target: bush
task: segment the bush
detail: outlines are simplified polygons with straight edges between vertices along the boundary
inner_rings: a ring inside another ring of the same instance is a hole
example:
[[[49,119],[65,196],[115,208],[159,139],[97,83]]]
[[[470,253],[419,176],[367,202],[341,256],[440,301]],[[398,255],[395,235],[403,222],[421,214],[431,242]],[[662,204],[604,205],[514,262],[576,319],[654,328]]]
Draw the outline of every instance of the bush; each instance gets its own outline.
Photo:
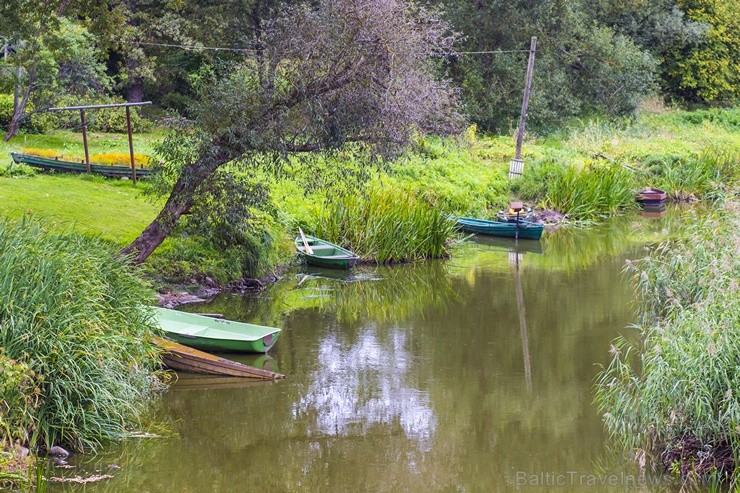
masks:
[[[13,99],[13,95],[7,94],[0,94],[0,126],[6,129],[10,123],[13,115],[14,104]]]
[[[78,449],[94,447],[103,442],[125,436],[157,386],[158,351],[149,341],[149,335],[158,331],[146,306],[152,302],[152,292],[109,244],[73,233],[59,234],[46,232],[36,221],[26,218],[17,222],[0,221],[0,342],[6,357],[39,375],[38,391],[33,393],[34,405],[12,406],[4,419],[15,426],[26,425],[26,433],[35,433],[34,441],[44,447],[59,444]],[[20,437],[24,431],[12,430],[13,435]],[[10,394],[15,401],[24,398]]]

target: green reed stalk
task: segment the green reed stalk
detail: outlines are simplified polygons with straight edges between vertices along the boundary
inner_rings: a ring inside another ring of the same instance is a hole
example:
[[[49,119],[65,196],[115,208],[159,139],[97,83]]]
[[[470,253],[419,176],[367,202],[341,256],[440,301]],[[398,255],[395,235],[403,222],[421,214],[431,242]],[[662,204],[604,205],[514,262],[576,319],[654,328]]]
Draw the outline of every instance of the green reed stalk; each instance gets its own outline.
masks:
[[[0,396],[0,404],[10,399],[19,404],[3,410],[2,421],[7,424],[4,437],[28,443],[36,435],[40,446],[63,445],[78,449],[94,447],[103,442],[125,436],[157,386],[158,351],[148,342],[148,336],[157,330],[146,306],[152,302],[152,292],[125,261],[117,256],[116,249],[103,242],[74,234],[56,234],[45,231],[36,221],[25,219],[17,222],[0,221],[0,339],[7,365],[21,365],[30,371],[24,394],[20,396],[5,388]]]
[[[701,476],[721,467],[713,462],[712,449],[730,448],[736,468],[740,457],[740,297],[740,237],[736,229],[740,216],[738,204],[728,204],[730,212],[706,223],[694,225],[688,239],[664,244],[644,260],[628,263],[626,271],[631,274],[638,293],[638,305],[640,341],[636,344],[621,336],[613,343],[611,364],[598,376],[596,399],[608,430],[627,448],[661,452],[681,451],[685,440],[699,441],[701,448],[678,464],[665,464],[683,471],[694,471]]]
[[[425,258],[437,258],[446,256],[448,243],[454,232],[454,223],[448,220],[447,216],[434,207],[418,198],[411,191],[379,186],[375,186],[365,195],[348,195],[326,203],[317,223],[316,234],[321,237],[349,248],[357,253],[365,260],[381,262],[398,261],[410,261]]]
[[[564,166],[557,170],[546,185],[547,191],[544,201],[547,206],[565,213],[577,220],[592,220],[617,213],[621,209],[635,206],[634,194],[635,186],[633,173],[619,165],[606,165],[593,163],[583,168]]]

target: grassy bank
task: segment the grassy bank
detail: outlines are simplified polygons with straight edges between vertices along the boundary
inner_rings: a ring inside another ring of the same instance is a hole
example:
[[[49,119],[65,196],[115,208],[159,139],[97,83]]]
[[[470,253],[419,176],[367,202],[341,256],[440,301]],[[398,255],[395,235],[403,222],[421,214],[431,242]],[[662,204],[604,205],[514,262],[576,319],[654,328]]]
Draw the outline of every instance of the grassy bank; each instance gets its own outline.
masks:
[[[4,377],[0,386],[0,450],[12,450],[19,444],[33,451],[59,445],[76,450],[91,449],[102,443],[126,436],[139,426],[138,419],[148,400],[158,389],[159,352],[148,342],[148,335],[157,331],[145,306],[153,303],[153,294],[141,277],[124,261],[108,243],[72,233],[49,232],[36,221],[22,219],[17,221],[0,221],[0,365]]]
[[[408,200],[387,200],[383,212],[372,205],[376,189],[405,190],[420,208],[430,207],[444,216],[452,214],[491,218],[512,199],[524,200],[532,206],[557,210],[575,221],[594,221],[635,207],[634,192],[645,185],[666,189],[673,197],[711,200],[725,196],[728,189],[739,182],[740,163],[740,109],[691,112],[660,110],[629,120],[594,120],[574,122],[571,127],[547,136],[528,135],[524,145],[525,177],[510,183],[507,173],[515,142],[508,136],[477,136],[474,126],[457,139],[421,139],[407,155],[375,167],[363,167],[347,152],[309,162],[291,162],[276,174],[263,169],[248,173],[248,180],[265,186],[267,201],[259,208],[251,208],[249,222],[219,225],[238,233],[236,244],[224,246],[198,234],[198,225],[166,242],[150,260],[150,271],[167,280],[200,279],[207,275],[223,283],[242,276],[261,276],[291,259],[290,240],[299,228],[343,242],[368,258],[382,260],[444,256],[451,232],[439,229],[431,235],[417,234],[412,223],[404,234],[412,244],[391,240],[398,235],[393,221],[404,215]],[[68,225],[122,245],[134,238],[158,212],[158,205],[137,193],[146,185],[135,188],[123,181],[39,175],[28,179],[0,177],[0,214],[16,217],[30,211],[62,228]],[[59,153],[80,153],[81,135],[64,130],[42,136],[21,136],[0,147],[0,154],[24,147],[46,148]],[[92,152],[126,152],[128,146],[124,135],[91,135]],[[151,154],[163,131],[135,135],[137,152]],[[366,235],[366,212],[377,211],[375,235]],[[379,238],[386,238],[391,245],[379,246]],[[417,214],[419,232],[426,227]]]
[[[614,342],[611,365],[599,376],[597,398],[607,429],[627,448],[653,460],[685,478],[721,477],[738,483],[740,452],[740,376],[738,372],[740,357],[740,237],[736,231],[740,220],[740,207],[737,202],[728,202],[727,209],[711,220],[695,224],[688,239],[665,244],[643,260],[629,263],[627,268],[638,291],[639,337],[637,341],[622,337]]]

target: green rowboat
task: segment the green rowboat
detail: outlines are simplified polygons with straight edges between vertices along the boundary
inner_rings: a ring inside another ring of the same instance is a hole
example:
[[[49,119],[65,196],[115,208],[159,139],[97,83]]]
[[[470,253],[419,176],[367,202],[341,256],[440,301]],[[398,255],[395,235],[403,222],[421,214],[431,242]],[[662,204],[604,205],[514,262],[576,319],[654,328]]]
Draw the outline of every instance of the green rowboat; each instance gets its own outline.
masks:
[[[295,245],[299,255],[305,259],[308,264],[320,267],[334,268],[339,269],[348,269],[354,266],[360,260],[359,256],[348,250],[324,240],[319,239],[311,236],[305,236],[305,239],[312,253],[308,253],[302,237],[300,235],[295,238]]]
[[[53,158],[46,158],[34,155],[11,152],[11,157],[15,163],[20,163],[44,169],[64,172],[85,173],[87,169],[84,162],[78,162],[66,161]],[[132,171],[130,166],[99,165],[90,163],[90,172],[110,177],[131,177]],[[141,178],[148,176],[149,172],[148,168],[136,168],[136,177]]]
[[[237,352],[266,353],[276,342],[281,329],[209,317],[196,314],[161,308],[155,308],[156,319],[168,338],[181,344],[205,351],[224,352]]]
[[[457,219],[456,223],[458,228],[469,233],[483,234],[495,236],[514,238],[540,240],[545,225],[526,221],[510,222],[493,221],[471,218],[462,217]]]

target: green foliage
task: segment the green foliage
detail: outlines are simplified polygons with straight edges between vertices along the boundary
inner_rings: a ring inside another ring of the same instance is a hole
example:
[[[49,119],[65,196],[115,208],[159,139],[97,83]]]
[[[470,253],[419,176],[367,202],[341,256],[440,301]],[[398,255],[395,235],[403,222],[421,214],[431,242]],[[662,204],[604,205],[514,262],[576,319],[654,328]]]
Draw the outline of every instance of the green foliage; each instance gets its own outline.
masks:
[[[27,443],[36,429],[34,415],[38,410],[41,398],[39,385],[43,384],[43,377],[35,373],[27,363],[17,361],[7,357],[4,350],[0,347],[0,446],[4,447],[16,442]]]
[[[645,259],[627,264],[626,270],[631,276],[638,292],[639,342],[622,336],[613,343],[611,364],[598,376],[597,401],[607,428],[626,448],[660,452],[680,447],[684,439],[695,439],[707,447],[729,445],[737,465],[739,445],[737,427],[740,423],[740,377],[737,363],[740,359],[740,301],[738,280],[740,276],[740,237],[737,232],[738,206],[730,202],[724,216],[694,224],[688,238],[676,242],[664,243]],[[712,464],[710,455],[703,469],[699,474],[706,472],[706,464]]]
[[[317,222],[316,234],[320,237],[351,249],[364,259],[380,262],[401,261],[410,261],[425,258],[439,258],[447,255],[448,240],[453,236],[454,222],[449,220],[448,216],[437,208],[420,199],[411,191],[379,182],[364,194],[352,194],[327,202]]]
[[[163,244],[160,250],[142,266],[143,272],[159,286],[186,281],[204,281],[206,277],[225,284],[239,277],[241,273],[241,262],[237,251],[231,248],[223,249],[218,249],[210,242],[201,238],[175,235]]]
[[[13,115],[14,103],[12,94],[4,94],[0,93],[0,127],[6,128],[9,124]]]
[[[75,234],[48,233],[35,221],[25,219],[17,222],[4,221],[0,224],[0,346],[4,348],[5,356],[33,371],[39,377],[39,392],[33,391],[33,406],[13,406],[4,419],[11,424],[32,423],[33,440],[44,447],[60,444],[83,450],[125,436],[137,422],[137,418],[157,386],[156,372],[160,363],[157,351],[147,338],[158,330],[147,307],[152,300],[152,292],[109,244]],[[12,430],[17,437],[24,431]]]
[[[467,55],[450,62],[449,73],[462,88],[466,109],[472,120],[488,131],[506,132],[513,128],[519,114],[523,84],[527,63],[527,53],[509,52],[528,49],[531,36],[538,36],[538,43],[528,121],[530,128],[551,128],[566,119],[596,110],[614,114],[620,114],[632,111],[642,98],[653,92],[656,63],[654,58],[627,36],[597,22],[586,2],[563,2],[552,0],[536,2],[466,2],[438,0],[457,29],[465,36],[461,51],[502,51],[502,53]]]
[[[620,165],[601,161],[587,162],[583,167],[566,164],[550,156],[534,163],[521,178],[512,184],[512,191],[523,198],[532,201],[538,201],[543,207],[555,209],[577,220],[593,220],[618,213],[621,209],[634,207],[636,186],[634,174]]]
[[[392,165],[390,169],[391,183],[396,183],[413,191],[427,202],[444,211],[465,215],[485,215],[491,210],[497,211],[506,205],[506,191],[509,182],[505,170],[487,159],[490,149],[474,143],[467,144],[451,139],[426,138],[419,141],[415,150]]]
[[[688,156],[653,156],[645,161],[646,168],[645,181],[665,190],[670,196],[677,200],[687,200],[695,197],[713,200],[723,198],[728,187],[731,187],[740,180],[740,152],[732,149],[707,149],[698,155]]]
[[[740,51],[740,3],[717,0],[677,0],[678,5],[684,10],[689,18],[708,26],[703,38],[702,43],[677,55],[669,70],[669,75],[677,95],[688,101],[706,103],[736,104],[740,99],[740,61],[737,55]]]
[[[10,165],[4,166],[0,165],[0,177],[30,177],[36,175],[40,170],[24,164],[11,163]]]

